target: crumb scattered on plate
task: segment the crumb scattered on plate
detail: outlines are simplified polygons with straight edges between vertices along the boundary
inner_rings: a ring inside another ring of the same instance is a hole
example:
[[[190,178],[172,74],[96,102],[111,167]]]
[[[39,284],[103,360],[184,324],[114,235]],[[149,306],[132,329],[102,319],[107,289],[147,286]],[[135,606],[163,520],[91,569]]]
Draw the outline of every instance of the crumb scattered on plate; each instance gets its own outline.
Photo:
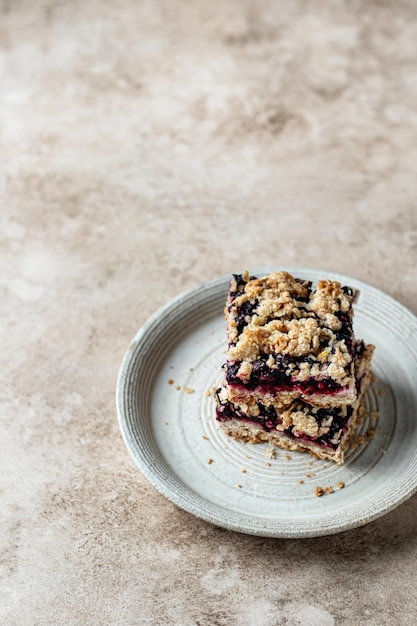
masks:
[[[265,453],[268,458],[273,459],[275,458],[275,448],[271,447],[270,447],[266,449]]]
[[[183,391],[185,392],[183,393],[190,394],[194,393],[194,389],[190,387],[186,386],[188,387],[184,387]]]
[[[316,497],[321,497],[324,493],[324,491],[322,487],[320,486],[316,486],[314,492]]]
[[[172,385],[174,382],[174,380],[170,378],[171,379],[167,379],[169,380],[167,381],[169,385]]]
[[[337,483],[337,485],[338,489],[343,489],[345,487],[345,483],[341,481]]]

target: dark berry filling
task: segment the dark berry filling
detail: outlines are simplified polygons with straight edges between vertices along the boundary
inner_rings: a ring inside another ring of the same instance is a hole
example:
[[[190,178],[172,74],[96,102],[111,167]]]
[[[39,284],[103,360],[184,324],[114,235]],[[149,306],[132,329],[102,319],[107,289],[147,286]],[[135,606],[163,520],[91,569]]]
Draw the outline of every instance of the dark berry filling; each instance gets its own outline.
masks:
[[[317,410],[314,416],[319,427],[331,417],[332,419],[328,432],[315,438],[302,433],[295,435],[291,428],[286,428],[280,432],[295,440],[313,441],[320,445],[336,449],[339,444],[331,442],[340,431],[345,432],[347,428],[353,412],[352,407],[348,407],[346,415],[335,409],[322,408]],[[255,424],[262,427],[264,431],[269,432],[277,430],[276,426],[283,422],[273,406],[266,406],[261,403],[257,403],[260,411],[259,416],[249,416],[243,412],[235,405],[228,401],[222,403],[218,394],[220,390],[218,390],[217,395],[218,404],[216,413],[217,421],[226,422],[233,419]]]
[[[245,326],[249,323],[250,319],[246,319],[253,317],[254,311],[257,307],[259,303],[258,301],[251,303],[250,301],[246,301],[240,308],[239,306],[237,317],[236,316],[237,330],[238,334],[240,334]]]
[[[336,333],[338,341],[345,341],[346,346],[350,355],[353,355],[354,349],[353,338],[352,321],[351,316],[347,313],[342,312],[338,312],[334,315],[339,319],[341,323],[341,327]]]
[[[278,355],[276,359],[277,368],[270,368],[264,359],[259,359],[254,362],[249,381],[245,382],[237,375],[242,362],[227,364],[226,369],[226,379],[229,384],[250,390],[256,389],[264,393],[282,391],[299,391],[306,394],[320,393],[335,394],[345,389],[330,378],[320,380],[312,378],[305,381],[298,381],[286,373],[290,364],[294,364],[296,368],[302,362],[307,362],[311,364],[313,362],[311,358],[303,359],[298,359],[285,355]]]
[[[229,295],[230,299],[233,300],[244,292],[245,284],[246,286],[247,281],[244,280],[242,274],[232,274],[234,281],[235,279],[236,285],[236,290],[232,291],[230,288]],[[255,276],[250,276],[249,280],[257,279],[256,278]]]

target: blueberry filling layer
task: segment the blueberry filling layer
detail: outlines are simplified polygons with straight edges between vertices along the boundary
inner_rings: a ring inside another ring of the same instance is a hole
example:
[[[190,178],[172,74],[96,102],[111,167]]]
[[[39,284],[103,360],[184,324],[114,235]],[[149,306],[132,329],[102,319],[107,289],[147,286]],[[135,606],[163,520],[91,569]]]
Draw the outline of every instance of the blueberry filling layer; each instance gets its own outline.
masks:
[[[338,341],[344,340],[349,354],[353,355],[354,349],[353,334],[352,325],[352,321],[350,317],[347,313],[338,312],[334,313],[341,323],[341,328],[335,333]]]
[[[245,413],[236,405],[228,401],[223,402],[219,399],[218,390],[217,395],[218,406],[216,412],[217,420],[221,422],[226,422],[235,419],[247,423],[251,423],[261,427],[266,432],[270,432],[279,431],[288,437],[298,441],[309,441],[336,450],[339,444],[342,434],[346,431],[353,413],[353,409],[351,406],[347,407],[346,414],[334,409],[322,408],[316,410],[314,416],[319,428],[326,422],[328,424],[328,431],[324,434],[315,438],[303,433],[294,433],[292,428],[276,429],[282,422],[282,421],[273,406],[266,406],[258,402],[259,415],[255,416],[249,416]]]
[[[239,335],[245,326],[249,323],[250,319],[254,313],[254,311],[258,305],[258,301],[255,300],[254,304],[247,300],[238,310],[238,313],[236,319],[237,329]]]
[[[320,380],[312,378],[304,381],[300,381],[291,377],[287,372],[291,363],[296,369],[302,363],[311,361],[310,356],[305,359],[298,359],[285,355],[276,357],[277,368],[273,368],[269,367],[264,359],[257,359],[252,365],[252,370],[248,381],[243,381],[239,374],[239,370],[241,366],[241,362],[226,364],[226,379],[228,384],[244,388],[250,390],[257,389],[265,392],[290,391],[298,391],[309,394],[316,393],[321,393],[334,394],[346,389],[334,380],[330,378],[325,378]]]

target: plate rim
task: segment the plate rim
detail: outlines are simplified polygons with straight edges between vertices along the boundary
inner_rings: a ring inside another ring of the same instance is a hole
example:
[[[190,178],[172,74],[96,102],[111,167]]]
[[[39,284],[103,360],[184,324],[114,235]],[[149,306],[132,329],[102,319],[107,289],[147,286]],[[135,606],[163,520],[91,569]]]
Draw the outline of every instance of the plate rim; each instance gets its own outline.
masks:
[[[125,444],[131,457],[143,475],[157,491],[175,505],[196,517],[219,527],[236,532],[257,536],[291,539],[315,537],[341,533],[367,524],[385,515],[399,506],[417,492],[417,479],[401,497],[388,502],[374,513],[363,518],[350,519],[343,524],[326,528],[319,524],[316,531],[311,529],[289,528],[286,532],[270,528],[271,520],[265,520],[265,524],[258,523],[255,529],[251,516],[228,510],[229,519],[220,513],[226,509],[220,504],[209,502],[187,485],[174,473],[176,480],[182,483],[192,497],[191,501],[175,490],[170,489],[169,483],[160,478],[168,478],[166,469],[159,474],[156,469],[144,456],[138,445],[131,436],[128,426],[124,394],[127,384],[132,378],[132,365],[134,358],[149,330],[169,313],[180,302],[184,304],[199,293],[224,285],[226,297],[228,283],[233,272],[231,272],[181,292],[156,310],[137,331],[126,350],[119,369],[116,387],[116,404],[118,423]],[[289,266],[270,266],[252,269],[250,273],[254,275],[266,275],[273,271],[286,271],[293,274],[317,275],[313,280],[319,280],[318,275],[347,284],[351,284],[360,290],[361,287],[397,307],[417,324],[417,316],[409,309],[390,295],[362,280],[339,273],[320,269]],[[208,504],[210,509],[216,510],[213,514],[193,503],[194,499]],[[229,518],[231,514],[240,519],[240,523]]]

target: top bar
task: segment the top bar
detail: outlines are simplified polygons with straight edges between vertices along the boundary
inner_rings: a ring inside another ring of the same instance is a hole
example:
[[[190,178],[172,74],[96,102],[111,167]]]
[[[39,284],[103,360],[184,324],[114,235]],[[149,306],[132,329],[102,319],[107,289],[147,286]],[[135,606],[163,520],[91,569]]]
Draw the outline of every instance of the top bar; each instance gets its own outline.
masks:
[[[353,304],[353,291],[336,281],[320,280],[314,289],[311,282],[295,278],[286,272],[277,272],[258,279],[245,272],[232,278],[225,311],[227,322],[228,350],[226,368],[226,378],[230,391],[241,398],[247,395],[280,399],[285,403],[299,397],[308,402],[324,406],[340,406],[356,401],[359,383],[354,364],[356,353],[360,343],[356,343],[352,329]]]

